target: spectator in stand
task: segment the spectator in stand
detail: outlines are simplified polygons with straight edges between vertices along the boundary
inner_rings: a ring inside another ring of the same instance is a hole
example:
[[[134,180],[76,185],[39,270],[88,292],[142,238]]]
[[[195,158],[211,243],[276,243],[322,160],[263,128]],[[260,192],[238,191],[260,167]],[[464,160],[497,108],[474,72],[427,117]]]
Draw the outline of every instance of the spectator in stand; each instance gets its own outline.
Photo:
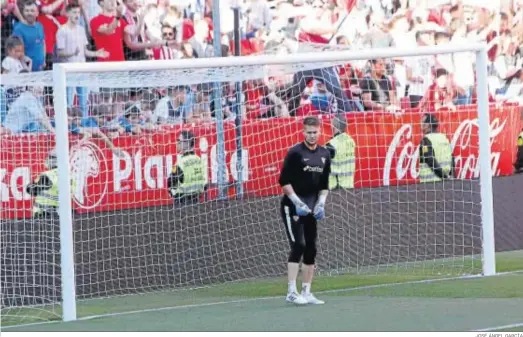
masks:
[[[205,3],[209,1],[203,0],[185,0],[184,3],[186,3],[185,9],[184,12],[184,17],[188,18],[194,21],[200,20],[200,19],[204,18],[206,11],[206,7],[208,7],[207,3]]]
[[[70,132],[74,135],[82,135],[84,140],[92,137],[96,137],[101,139],[117,156],[121,157],[123,155],[119,149],[115,147],[114,143],[97,127],[89,126],[84,126],[85,120],[82,116],[82,112],[76,108],[67,108],[68,120],[68,124]]]
[[[13,35],[18,37],[22,40],[24,45],[25,55],[32,60],[32,71],[40,71],[44,69],[45,65],[46,52],[45,45],[45,39],[43,27],[41,23],[37,22],[38,12],[38,8],[36,2],[29,0],[21,5],[21,11],[25,22],[19,22],[14,26]]]
[[[385,18],[378,13],[371,13],[369,20],[369,30],[363,38],[362,43],[364,47],[369,48],[380,48],[395,47],[395,44],[393,36],[389,30],[389,28],[384,24]]]
[[[67,110],[68,122],[69,132],[74,135],[79,135],[83,134],[82,129],[82,113],[80,109],[68,107]],[[55,127],[55,123],[54,121],[50,122],[52,123],[53,127]]]
[[[193,112],[188,116],[187,121],[189,123],[208,123],[212,122],[210,107],[211,97],[209,90],[203,90],[199,87],[195,96],[195,103],[193,107]]]
[[[228,120],[231,121],[235,119],[236,115],[236,97],[234,89],[234,83],[222,83],[222,96],[221,107],[224,120]],[[215,119],[216,117],[215,100],[211,100],[210,107],[211,117]]]
[[[453,85],[449,77],[449,74],[447,70],[441,68],[436,70],[436,77],[434,82],[429,87],[424,97],[421,101],[419,106],[421,111],[426,112],[434,112],[444,107],[448,108],[451,110],[455,110],[455,106],[453,102],[456,96],[456,89]]]
[[[38,2],[40,7],[39,10],[38,21],[42,24],[44,32],[46,53],[45,66],[44,70],[51,70],[54,59],[56,40],[56,34],[61,25],[65,24],[67,19],[64,15],[65,4],[66,0],[42,0]]]
[[[390,28],[389,31],[393,39],[393,44],[398,48],[411,48],[416,46],[416,36],[415,38],[416,31],[414,31],[414,23],[409,21],[406,15],[396,15],[391,21],[389,25]]]
[[[360,85],[362,92],[362,99],[365,110],[369,111],[370,110],[387,110],[392,111],[397,110],[398,106],[395,91],[391,81],[385,74],[386,70],[385,65],[385,61],[381,59],[370,60],[371,66],[371,72],[360,81]]]
[[[23,22],[24,20],[19,8],[15,0],[2,0],[1,3],[0,26],[2,34],[1,39],[3,41],[12,34],[13,28],[15,22]],[[1,55],[4,56],[5,54],[5,44],[1,42]]]
[[[147,43],[132,39],[142,32],[143,24],[129,24],[122,16],[122,12],[126,11],[124,6],[117,6],[116,0],[100,0],[98,2],[102,9],[102,13],[92,19],[90,25],[93,38],[97,49],[104,49],[109,53],[109,57],[105,58],[98,58],[98,61],[125,61],[124,44],[133,51],[142,51],[149,48],[168,43],[161,41]],[[147,58],[144,52],[143,59]],[[138,19],[139,23],[144,19]]]
[[[289,113],[285,103],[277,94],[277,85],[275,80],[267,78],[262,80],[247,81],[245,85],[245,93],[246,101],[244,105],[246,109],[246,116],[248,119],[281,117],[288,117]]]
[[[124,6],[122,12],[122,17],[131,28],[132,26],[132,34],[125,34],[123,47],[126,60],[142,60],[146,59],[145,48],[142,44],[148,40],[146,36],[146,27],[144,23],[144,18],[146,11],[142,11],[139,15],[139,2],[136,0],[123,0]],[[134,46],[130,49],[128,45]]]
[[[520,64],[518,67],[514,67],[507,72],[506,80],[504,86],[497,91],[498,95],[498,100],[517,103],[523,106],[523,68]]]
[[[159,21],[161,25],[167,24],[176,29],[177,34],[175,41],[179,43],[183,42],[183,33],[184,35],[183,26],[184,13],[183,1],[182,3],[178,0],[168,0],[167,6],[163,7],[166,8],[161,16],[160,14]]]
[[[67,23],[61,26],[58,31],[56,37],[56,53],[59,62],[69,63],[72,62],[78,62],[82,63],[86,62],[86,57],[92,57],[107,58],[110,54],[102,48],[96,51],[91,51],[87,48],[88,42],[84,28],[79,25],[79,20],[81,12],[80,6],[75,3],[71,3],[66,6]],[[67,103],[70,108],[73,104],[75,92],[84,118],[88,116],[88,108],[87,103],[89,91],[87,87],[67,87]]]
[[[146,49],[155,48],[162,46],[171,46],[175,44],[178,45],[175,40],[167,41],[160,39],[149,41],[146,32],[146,27],[144,24],[145,16],[149,7],[142,8],[140,13],[140,8],[137,0],[124,0],[124,6],[122,10],[122,19],[127,23],[127,27],[124,31],[123,40],[123,48],[126,61],[127,60],[147,60]]]
[[[140,96],[140,100],[139,105],[146,122],[152,120],[153,116],[153,112],[156,108],[157,96],[153,91],[146,89],[147,90],[143,90]],[[155,125],[151,123],[150,122],[151,128],[155,127]]]
[[[289,113],[288,108],[284,101],[279,97],[278,93],[279,89],[278,84],[278,80],[274,78],[265,78],[264,83],[264,92],[265,98],[263,102],[268,108],[269,106],[269,111],[276,117],[289,117]]]
[[[106,134],[109,139],[115,139],[120,135],[125,133],[125,128],[120,125],[118,118],[115,118],[114,113],[114,106],[111,104],[102,104],[100,105],[94,106],[91,112],[91,116],[86,118],[82,118],[81,126],[85,128],[89,128],[94,130],[98,130]]]
[[[454,57],[454,65],[457,70],[456,76],[452,78],[457,87],[458,93],[455,103],[457,105],[467,105],[472,103],[472,95],[475,82],[474,62],[475,60],[473,53],[457,53],[453,55]],[[467,26],[464,22],[460,24],[454,33],[452,39],[452,43],[461,44],[470,42],[467,38]]]
[[[407,81],[408,89],[407,89],[412,108],[414,108],[418,106],[425,93],[432,82],[434,67],[435,66],[433,57],[427,56],[423,56],[421,57],[409,57],[406,61]],[[418,46],[429,46],[433,44],[432,32],[417,31],[416,36],[416,41]]]
[[[213,49],[212,44],[209,43],[209,26],[207,22],[203,20],[201,20],[194,23],[194,27],[195,33],[193,37],[189,41],[191,44],[194,51],[195,56],[199,58],[209,57],[213,56]]]
[[[167,95],[158,101],[151,120],[149,121],[155,124],[182,124],[192,112],[192,106],[187,101],[187,87],[182,85],[178,86],[174,86],[167,89]]]
[[[495,80],[491,80],[489,84],[494,92],[498,94],[502,94],[506,91],[507,85],[515,73],[521,66],[523,59],[522,48],[519,46],[523,44],[523,38],[518,36],[513,37],[507,34],[503,34],[500,38],[497,50],[497,54],[491,71],[494,75]]]
[[[462,21],[464,17],[464,14],[463,5],[461,2],[457,2],[456,4],[449,9],[449,12],[451,20],[457,20]]]
[[[170,45],[165,45],[154,49],[153,50],[154,59],[159,60],[171,60],[178,59],[182,58],[183,54],[179,50],[179,49]],[[167,41],[171,42],[176,40],[176,33],[175,29],[165,23],[162,27],[162,38]]]
[[[454,67],[453,54],[440,54],[436,56],[436,62],[435,66],[438,68],[442,68],[446,69],[450,73],[454,73],[455,68]],[[434,40],[436,45],[444,45],[450,43],[451,37],[449,33],[443,32],[436,32]]]
[[[27,88],[10,106],[3,125],[10,133],[15,134],[26,132],[39,132],[45,130],[54,134],[54,129],[51,124],[49,119],[41,103],[41,97],[43,93],[43,88],[33,86]]]
[[[406,109],[411,107],[411,102],[408,96],[407,87],[407,75],[406,58],[396,57],[391,60],[392,73],[391,80],[396,93],[396,97],[397,101],[401,103],[401,108]]]
[[[144,128],[145,120],[141,110],[139,104],[131,102],[125,105],[124,112],[123,116],[120,117],[119,122],[121,127],[123,127],[126,133],[137,134],[141,134]]]
[[[5,74],[9,73],[14,74],[30,72],[32,67],[32,60],[24,55],[24,46],[22,40],[16,36],[9,37],[5,43],[6,47],[7,55],[2,61],[1,68],[1,72]],[[2,86],[0,89],[1,91],[0,104],[0,120],[3,122],[7,113],[8,106],[20,95],[20,88],[16,87],[10,87]]]
[[[299,25],[300,34],[299,39],[304,42],[321,43],[327,43],[332,36],[332,35],[336,33],[336,26],[333,25],[331,13],[327,7],[328,5],[321,0],[315,0],[312,4],[312,10],[310,13],[300,20]]]
[[[337,103],[335,98],[333,94],[329,92],[326,87],[324,83],[315,80],[310,98],[311,103],[315,109],[323,114],[332,114],[337,113]]]
[[[108,115],[109,117],[112,113],[111,110],[112,108],[110,104],[101,103],[93,106],[90,116],[86,117],[82,117],[80,125],[86,128],[101,128],[105,126]]]
[[[269,30],[271,25],[272,19],[272,14],[270,10],[270,7],[266,0],[252,0],[248,6],[247,12],[248,14],[248,27],[247,31],[246,38],[253,38],[257,35]]]
[[[97,16],[91,19],[90,24],[93,39],[97,50],[103,49],[109,53],[108,58],[98,58],[98,62],[107,61],[124,61],[125,59],[123,48],[124,38],[124,29],[131,29],[131,27],[127,28],[128,24],[125,20],[121,18],[122,6],[117,6],[116,0],[98,0],[98,4],[102,7],[102,12]]]
[[[19,37],[15,36],[10,36],[5,42],[7,55],[2,61],[1,68],[2,74],[13,73],[19,74],[22,71],[31,71],[32,65],[32,60],[25,55],[23,41]]]
[[[181,48],[182,56],[183,59],[190,59],[195,57],[193,48],[192,47],[190,43],[186,42],[187,43],[183,43]]]
[[[147,29],[147,35],[150,40],[161,40],[161,28],[163,24],[160,19],[163,17],[169,2],[169,0],[144,0],[144,4],[147,9],[144,18],[145,25]]]
[[[111,119],[108,124],[114,125],[118,124],[118,120],[124,113],[125,104],[134,101],[139,101],[139,96],[131,90],[124,88],[108,88],[106,89],[112,97],[111,101],[112,103],[112,112]]]
[[[292,84],[288,86],[285,94],[283,95],[288,102],[288,109],[291,116],[295,116],[296,112],[299,108],[303,92],[310,81],[314,79],[322,82],[327,86],[327,90],[333,94],[337,101],[338,109],[343,112],[350,112],[359,111],[358,107],[353,101],[349,100],[341,85],[337,69],[332,67],[300,71],[299,71],[293,75]],[[293,42],[285,39],[289,52],[296,53],[300,51],[299,44]]]

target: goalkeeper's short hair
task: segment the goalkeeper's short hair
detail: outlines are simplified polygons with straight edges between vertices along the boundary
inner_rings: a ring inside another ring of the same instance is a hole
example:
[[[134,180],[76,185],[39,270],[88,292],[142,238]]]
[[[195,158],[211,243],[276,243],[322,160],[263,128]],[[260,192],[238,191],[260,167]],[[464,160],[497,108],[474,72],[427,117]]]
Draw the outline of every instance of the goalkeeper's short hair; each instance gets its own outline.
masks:
[[[304,126],[314,126],[316,127],[321,125],[321,123],[319,119],[317,117],[313,116],[308,116],[304,118],[303,123]]]

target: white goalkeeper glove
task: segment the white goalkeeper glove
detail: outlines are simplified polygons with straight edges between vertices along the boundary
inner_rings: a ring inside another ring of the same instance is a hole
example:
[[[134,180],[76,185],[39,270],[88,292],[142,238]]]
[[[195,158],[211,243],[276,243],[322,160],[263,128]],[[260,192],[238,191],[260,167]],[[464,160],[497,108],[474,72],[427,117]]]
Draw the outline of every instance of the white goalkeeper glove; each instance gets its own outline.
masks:
[[[320,195],[318,200],[314,208],[313,214],[317,221],[318,220],[323,220],[325,216],[325,210],[324,210],[326,199],[326,195]]]

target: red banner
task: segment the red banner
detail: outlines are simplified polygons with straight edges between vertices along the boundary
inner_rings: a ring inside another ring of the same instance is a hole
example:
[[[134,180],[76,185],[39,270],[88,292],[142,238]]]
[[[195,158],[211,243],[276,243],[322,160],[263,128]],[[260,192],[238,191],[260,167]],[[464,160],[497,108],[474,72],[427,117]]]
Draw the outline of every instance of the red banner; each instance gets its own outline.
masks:
[[[76,183],[72,192],[74,209],[78,212],[112,211],[130,208],[138,208],[168,204],[172,202],[166,188],[166,180],[176,162],[176,138],[181,129],[192,130],[196,136],[196,151],[206,164],[209,180],[214,186],[217,182],[217,161],[216,130],[214,125],[186,125],[174,127],[166,127],[159,131],[136,136],[125,136],[115,139],[115,145],[124,151],[121,158],[112,153],[101,141],[94,139],[87,141],[71,136],[71,174]],[[356,188],[417,183],[419,171],[418,164],[419,150],[418,145],[422,137],[420,126],[421,114],[407,114],[399,116],[377,113],[364,114],[348,114],[348,132],[354,137],[357,147],[357,167],[355,179]],[[280,167],[287,150],[302,139],[300,118],[245,121],[242,131],[243,135],[242,173],[245,193],[252,196],[265,196],[281,194],[281,190],[277,183]],[[54,137],[46,135],[1,136],[0,191],[1,207],[1,218],[21,218],[31,216],[31,197],[25,191],[25,187],[44,170],[43,163],[48,153],[54,146]],[[446,133],[453,146],[458,177],[462,179],[468,179],[479,176],[477,110],[473,105],[452,112],[439,110],[440,131]],[[521,129],[520,108],[516,106],[490,107],[491,152],[493,175],[509,175],[513,173],[512,164],[515,160],[517,135]],[[236,164],[237,159],[234,124],[228,122],[225,126],[226,173],[228,181],[233,182],[237,176]],[[324,116],[322,144],[332,137],[329,116]],[[216,196],[216,190],[211,188],[209,194],[210,199]],[[232,187],[228,193],[235,194]]]

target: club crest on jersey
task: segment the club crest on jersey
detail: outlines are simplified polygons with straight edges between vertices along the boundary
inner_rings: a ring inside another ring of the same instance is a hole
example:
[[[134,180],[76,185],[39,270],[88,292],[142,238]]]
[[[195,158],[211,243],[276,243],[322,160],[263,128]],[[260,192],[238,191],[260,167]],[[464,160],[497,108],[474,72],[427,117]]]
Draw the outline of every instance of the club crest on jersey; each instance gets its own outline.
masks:
[[[295,215],[294,217],[293,215],[293,220],[296,221],[297,221],[299,220],[299,216]]]
[[[322,163],[325,164],[326,158],[325,157],[321,157]]]

